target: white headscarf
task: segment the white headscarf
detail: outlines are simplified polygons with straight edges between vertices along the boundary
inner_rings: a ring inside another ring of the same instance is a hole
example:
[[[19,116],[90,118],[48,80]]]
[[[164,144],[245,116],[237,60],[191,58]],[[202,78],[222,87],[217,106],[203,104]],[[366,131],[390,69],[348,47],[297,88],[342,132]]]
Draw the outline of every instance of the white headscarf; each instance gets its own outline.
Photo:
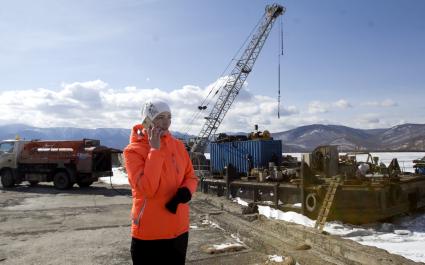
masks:
[[[170,107],[169,107],[167,103],[164,102],[159,100],[148,100],[143,107],[141,112],[142,116],[142,121],[147,117],[148,117],[152,120],[154,120],[159,114],[163,112],[167,112],[171,113]]]

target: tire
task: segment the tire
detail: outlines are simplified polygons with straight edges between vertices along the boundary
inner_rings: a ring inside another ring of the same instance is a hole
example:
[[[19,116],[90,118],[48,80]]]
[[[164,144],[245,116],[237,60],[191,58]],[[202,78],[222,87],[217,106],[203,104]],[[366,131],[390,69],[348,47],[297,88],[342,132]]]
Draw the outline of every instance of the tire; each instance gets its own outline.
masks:
[[[62,190],[69,189],[72,185],[69,175],[66,171],[60,171],[56,173],[55,174],[53,178],[54,186],[57,189]]]
[[[313,213],[317,211],[318,209],[318,202],[317,195],[314,193],[310,193],[306,196],[305,201],[305,207],[308,212]]]
[[[77,183],[79,187],[83,188],[84,187],[88,187],[93,184],[93,181],[87,181],[83,182],[79,181]]]
[[[37,185],[39,182],[40,181],[32,180],[30,181],[28,181],[31,187],[37,186]]]
[[[1,172],[0,173],[2,186],[5,188],[15,187],[15,179],[11,170],[7,169],[6,169]]]

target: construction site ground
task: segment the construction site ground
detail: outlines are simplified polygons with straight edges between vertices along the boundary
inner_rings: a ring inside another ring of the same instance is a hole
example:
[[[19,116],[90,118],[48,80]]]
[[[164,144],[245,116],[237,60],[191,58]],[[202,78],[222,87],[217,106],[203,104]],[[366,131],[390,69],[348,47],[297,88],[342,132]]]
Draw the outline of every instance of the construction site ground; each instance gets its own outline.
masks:
[[[55,190],[51,184],[45,184],[34,187],[22,184],[12,189],[0,189],[0,264],[132,264],[129,250],[130,242],[130,213],[131,201],[129,186],[116,186],[114,190],[107,184],[97,183],[88,188],[75,187],[65,191]],[[191,225],[186,264],[283,264],[271,259],[271,255],[292,256],[300,265],[339,264],[419,264],[377,248],[364,246],[352,241],[333,236],[321,234],[312,229],[279,221],[269,220],[255,214],[242,214],[241,207],[222,197],[209,196],[198,192],[193,197],[191,203]],[[219,249],[217,245],[226,246],[230,247]]]

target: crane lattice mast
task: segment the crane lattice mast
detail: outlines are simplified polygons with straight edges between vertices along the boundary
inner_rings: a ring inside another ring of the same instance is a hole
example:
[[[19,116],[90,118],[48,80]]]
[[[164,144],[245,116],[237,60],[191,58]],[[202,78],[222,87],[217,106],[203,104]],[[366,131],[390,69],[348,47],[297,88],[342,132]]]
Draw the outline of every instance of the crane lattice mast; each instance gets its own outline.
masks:
[[[208,117],[205,117],[206,121],[199,134],[196,138],[190,152],[199,152],[203,153],[210,138],[217,130],[223,119],[243,85],[247,77],[252,70],[254,64],[268,36],[277,17],[285,12],[285,8],[283,6],[276,4],[266,6],[264,17],[258,28],[252,36],[251,40],[241,57],[237,62],[235,66],[223,87],[219,96]]]

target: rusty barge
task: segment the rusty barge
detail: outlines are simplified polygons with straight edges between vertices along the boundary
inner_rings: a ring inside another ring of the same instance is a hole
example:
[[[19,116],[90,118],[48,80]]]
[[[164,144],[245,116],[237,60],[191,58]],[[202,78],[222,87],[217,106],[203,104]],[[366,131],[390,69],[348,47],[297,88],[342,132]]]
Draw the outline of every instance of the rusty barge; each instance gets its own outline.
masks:
[[[269,139],[242,140],[238,139],[212,143],[211,150],[211,159],[207,170],[202,171],[198,164],[194,163],[201,177],[200,190],[205,193],[232,198],[239,197],[253,205],[267,205],[285,211],[293,211],[301,213],[313,219],[322,218],[325,211],[327,220],[339,220],[343,222],[354,224],[362,224],[385,220],[395,216],[417,210],[425,206],[425,175],[423,171],[425,160],[415,161],[416,173],[407,173],[400,170],[397,159],[393,159],[388,167],[379,162],[379,158],[366,153],[367,161],[358,161],[355,156],[359,153],[351,153],[339,154],[336,146],[320,146],[310,153],[303,155],[301,161],[289,156],[276,156],[282,142]],[[263,149],[264,145],[279,145],[275,148]],[[329,194],[333,186],[335,187],[331,199]],[[273,150],[272,154],[267,150]]]

